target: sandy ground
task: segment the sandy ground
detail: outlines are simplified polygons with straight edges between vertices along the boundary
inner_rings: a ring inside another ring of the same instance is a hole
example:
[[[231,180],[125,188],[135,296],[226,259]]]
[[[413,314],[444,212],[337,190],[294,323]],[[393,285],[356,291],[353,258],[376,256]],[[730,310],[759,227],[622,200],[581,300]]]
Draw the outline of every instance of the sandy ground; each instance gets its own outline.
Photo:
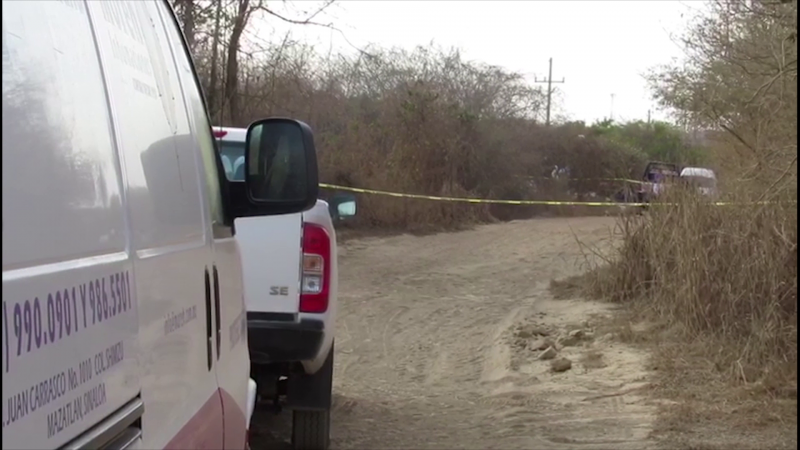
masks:
[[[397,448],[432,449],[650,449],[657,445],[649,436],[657,409],[643,394],[646,354],[593,333],[592,317],[609,314],[608,306],[579,299],[555,300],[548,289],[550,280],[578,274],[585,268],[586,258],[576,240],[602,248],[611,241],[613,218],[584,218],[531,220],[484,226],[470,231],[418,237],[402,236],[354,240],[343,244],[340,256],[340,304],[337,333],[332,436],[333,449]],[[254,448],[286,448],[289,429],[289,413],[256,418]],[[551,365],[565,365],[564,357],[570,361],[571,369],[556,373]]]

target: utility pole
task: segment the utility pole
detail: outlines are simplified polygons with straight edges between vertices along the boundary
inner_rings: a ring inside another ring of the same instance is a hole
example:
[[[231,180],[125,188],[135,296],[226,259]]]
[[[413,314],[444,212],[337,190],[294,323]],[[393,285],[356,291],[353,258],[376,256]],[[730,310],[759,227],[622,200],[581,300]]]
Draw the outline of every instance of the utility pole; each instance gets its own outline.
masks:
[[[547,79],[539,80],[537,77],[535,80],[536,83],[547,83],[547,99],[546,122],[546,126],[550,126],[551,115],[552,95],[553,91],[552,84],[555,83],[565,83],[565,79],[563,78],[559,81],[553,81],[552,76],[552,72],[553,60],[551,57],[549,60],[549,70]]]
[[[648,109],[647,116],[647,123],[649,126],[652,122],[651,121],[651,111],[652,110]]]

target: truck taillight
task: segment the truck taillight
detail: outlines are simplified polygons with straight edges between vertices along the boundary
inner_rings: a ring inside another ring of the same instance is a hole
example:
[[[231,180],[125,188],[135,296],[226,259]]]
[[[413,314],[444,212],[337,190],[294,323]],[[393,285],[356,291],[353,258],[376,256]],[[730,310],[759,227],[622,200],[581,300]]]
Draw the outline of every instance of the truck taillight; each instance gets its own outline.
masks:
[[[305,222],[303,229],[302,250],[303,254],[302,267],[301,289],[299,311],[303,313],[323,313],[327,311],[329,300],[331,241],[328,232],[321,226]]]

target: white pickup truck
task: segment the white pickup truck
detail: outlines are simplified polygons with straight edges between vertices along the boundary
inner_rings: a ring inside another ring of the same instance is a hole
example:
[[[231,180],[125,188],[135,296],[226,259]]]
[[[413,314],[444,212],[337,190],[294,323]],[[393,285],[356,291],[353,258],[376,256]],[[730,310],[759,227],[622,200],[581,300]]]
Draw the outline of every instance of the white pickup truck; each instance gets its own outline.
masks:
[[[294,448],[320,450],[328,448],[338,279],[336,237],[332,217],[340,220],[355,214],[355,198],[346,194],[339,194],[329,203],[318,199],[313,208],[304,212],[278,216],[243,218],[237,221],[236,238],[241,250],[252,376],[257,382],[260,401],[272,401],[277,408],[284,404],[293,412],[292,441]],[[246,129],[215,127],[214,132],[226,174],[231,182],[243,181],[245,176],[245,147]]]

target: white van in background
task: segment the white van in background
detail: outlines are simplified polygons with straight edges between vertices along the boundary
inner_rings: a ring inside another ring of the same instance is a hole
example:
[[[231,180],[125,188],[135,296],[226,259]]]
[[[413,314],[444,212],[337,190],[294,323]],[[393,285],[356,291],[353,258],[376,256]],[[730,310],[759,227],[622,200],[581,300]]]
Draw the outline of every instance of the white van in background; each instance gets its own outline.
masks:
[[[287,119],[269,119],[253,123],[247,133],[261,137],[247,146],[245,183],[229,184],[215,147],[202,93],[173,11],[165,0],[99,1],[69,0],[3,1],[2,260],[2,448],[7,449],[157,449],[246,449],[247,431],[257,385],[250,378],[240,252],[233,235],[237,217],[297,213],[314,206],[317,195],[317,170],[313,137],[307,125]],[[283,163],[271,159],[276,142],[284,142],[288,157],[284,172],[295,180],[289,200],[272,198],[269,189],[271,168]]]
[[[338,262],[334,216],[338,221],[356,214],[355,196],[341,193],[332,197],[330,203],[318,199],[312,208],[301,213],[267,217],[251,217],[238,221],[236,238],[242,254],[252,378],[257,382],[259,399],[280,407],[285,405],[292,410],[292,442],[295,449],[326,450],[329,443],[336,313],[338,304]],[[243,183],[245,179],[245,150],[247,129],[228,127],[213,127],[227,179],[232,183]]]
[[[684,167],[680,173],[680,177],[687,185],[696,189],[701,195],[712,198],[716,198],[718,193],[717,188],[717,177],[715,172],[711,169],[699,167]]]

